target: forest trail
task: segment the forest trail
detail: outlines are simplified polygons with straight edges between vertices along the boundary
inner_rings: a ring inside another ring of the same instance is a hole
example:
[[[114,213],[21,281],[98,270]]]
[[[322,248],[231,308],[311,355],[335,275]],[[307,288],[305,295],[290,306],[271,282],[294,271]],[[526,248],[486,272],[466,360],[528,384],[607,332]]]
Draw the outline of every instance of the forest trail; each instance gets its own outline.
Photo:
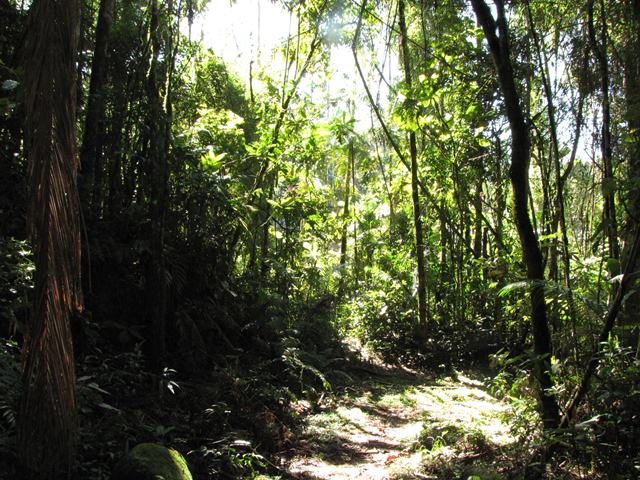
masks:
[[[509,407],[491,396],[482,382],[458,373],[449,377],[437,379],[414,375],[372,375],[352,385],[307,416],[304,431],[287,469],[292,478],[308,480],[382,479],[502,478],[495,467],[503,449],[514,441],[504,420]]]

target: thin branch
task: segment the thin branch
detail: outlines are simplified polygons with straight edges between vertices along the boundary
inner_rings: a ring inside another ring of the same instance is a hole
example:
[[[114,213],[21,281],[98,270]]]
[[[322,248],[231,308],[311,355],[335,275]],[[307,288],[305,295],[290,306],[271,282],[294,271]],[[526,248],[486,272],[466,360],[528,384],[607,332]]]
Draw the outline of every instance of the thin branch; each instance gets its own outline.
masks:
[[[636,277],[635,267],[640,249],[640,226],[637,226],[633,242],[626,266],[614,299],[606,315],[604,325],[599,340],[596,351],[592,354],[579,386],[564,410],[565,412],[561,423],[561,427],[568,427],[570,423],[574,418],[576,410],[585,396],[589,389],[590,383],[593,376],[599,363],[604,347],[615,324],[616,319],[621,309],[626,293],[632,285]]]
[[[397,140],[391,132],[382,116],[380,109],[375,101],[368,85],[358,58],[357,50],[357,46],[362,28],[362,23],[365,9],[368,1],[364,0],[360,7],[358,21],[351,47],[356,67],[369,101],[370,105],[384,132],[392,148],[404,166],[410,171],[411,167],[408,161],[402,151]],[[442,217],[449,228],[457,235],[461,238],[465,238],[460,231],[452,222],[446,212],[437,202],[433,195],[422,180],[418,179],[418,183],[421,192],[426,198],[432,206]],[[466,249],[476,258],[476,254],[470,246],[465,244]]]

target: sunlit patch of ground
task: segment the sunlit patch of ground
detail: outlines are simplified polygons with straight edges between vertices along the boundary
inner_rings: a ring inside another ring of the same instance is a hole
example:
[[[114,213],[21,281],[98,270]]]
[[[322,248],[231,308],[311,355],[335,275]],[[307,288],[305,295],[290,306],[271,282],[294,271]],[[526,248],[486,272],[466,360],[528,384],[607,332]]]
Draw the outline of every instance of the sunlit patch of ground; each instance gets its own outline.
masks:
[[[385,376],[371,378],[351,387],[342,395],[323,405],[323,410],[309,416],[295,457],[289,462],[288,471],[294,479],[426,479],[479,477],[484,480],[502,478],[491,466],[497,451],[513,442],[508,426],[502,421],[508,407],[487,393],[482,383],[460,374],[455,377],[435,381],[415,376]]]

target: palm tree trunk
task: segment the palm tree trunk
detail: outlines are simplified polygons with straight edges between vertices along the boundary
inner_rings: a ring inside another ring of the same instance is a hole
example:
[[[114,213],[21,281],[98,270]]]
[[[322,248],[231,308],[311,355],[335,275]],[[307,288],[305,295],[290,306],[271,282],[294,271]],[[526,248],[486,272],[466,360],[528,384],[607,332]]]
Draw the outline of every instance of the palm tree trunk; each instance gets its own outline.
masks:
[[[25,51],[24,72],[26,127],[26,143],[29,166],[30,203],[29,226],[36,267],[35,285],[29,330],[24,346],[23,390],[19,408],[18,443],[19,457],[26,468],[34,471],[32,478],[51,478],[70,469],[73,460],[76,432],[75,374],[70,321],[74,312],[83,309],[80,285],[80,244],[79,207],[76,180],[77,163],[75,150],[76,60],[79,5],[77,1],[36,0],[31,7]]]

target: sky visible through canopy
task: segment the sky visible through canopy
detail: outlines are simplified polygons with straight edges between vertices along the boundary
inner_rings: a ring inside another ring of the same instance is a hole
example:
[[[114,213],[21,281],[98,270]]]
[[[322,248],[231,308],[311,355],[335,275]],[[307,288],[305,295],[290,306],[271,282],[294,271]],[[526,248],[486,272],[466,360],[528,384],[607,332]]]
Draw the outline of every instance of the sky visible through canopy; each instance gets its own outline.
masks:
[[[284,46],[288,36],[295,36],[297,31],[297,19],[280,5],[267,0],[239,0],[232,2],[225,0],[215,0],[210,2],[205,12],[195,19],[191,29],[191,36],[195,39],[201,38],[206,46],[211,49],[248,85],[251,68],[253,72],[253,87],[260,91],[260,84],[257,73],[262,69],[268,69],[271,74],[284,71],[283,56],[276,52],[277,47]],[[371,127],[372,116],[357,73],[350,46],[333,44],[330,53],[330,70],[327,76],[307,75],[300,85],[300,91],[310,95],[317,104],[327,103],[327,98],[333,99],[327,107],[328,116],[340,111],[348,111],[355,107],[356,130],[363,131]],[[381,44],[378,50],[378,68],[386,66],[385,72],[398,75],[397,61]],[[383,106],[388,97],[387,83],[371,79],[370,84],[373,94],[377,96]],[[360,60],[364,69],[368,70],[366,55],[362,54]],[[315,88],[322,83],[323,89]],[[188,31],[186,24],[183,31]]]
[[[206,46],[210,48],[228,64],[235,68],[243,80],[248,80],[249,65],[252,60],[259,66],[269,62],[272,56],[272,50],[281,42],[285,42],[291,24],[291,28],[295,28],[295,19],[279,5],[268,1],[256,0],[237,0],[232,3],[227,0],[216,0],[209,3],[205,12],[195,19],[192,29],[192,36],[196,38],[201,36]]]

